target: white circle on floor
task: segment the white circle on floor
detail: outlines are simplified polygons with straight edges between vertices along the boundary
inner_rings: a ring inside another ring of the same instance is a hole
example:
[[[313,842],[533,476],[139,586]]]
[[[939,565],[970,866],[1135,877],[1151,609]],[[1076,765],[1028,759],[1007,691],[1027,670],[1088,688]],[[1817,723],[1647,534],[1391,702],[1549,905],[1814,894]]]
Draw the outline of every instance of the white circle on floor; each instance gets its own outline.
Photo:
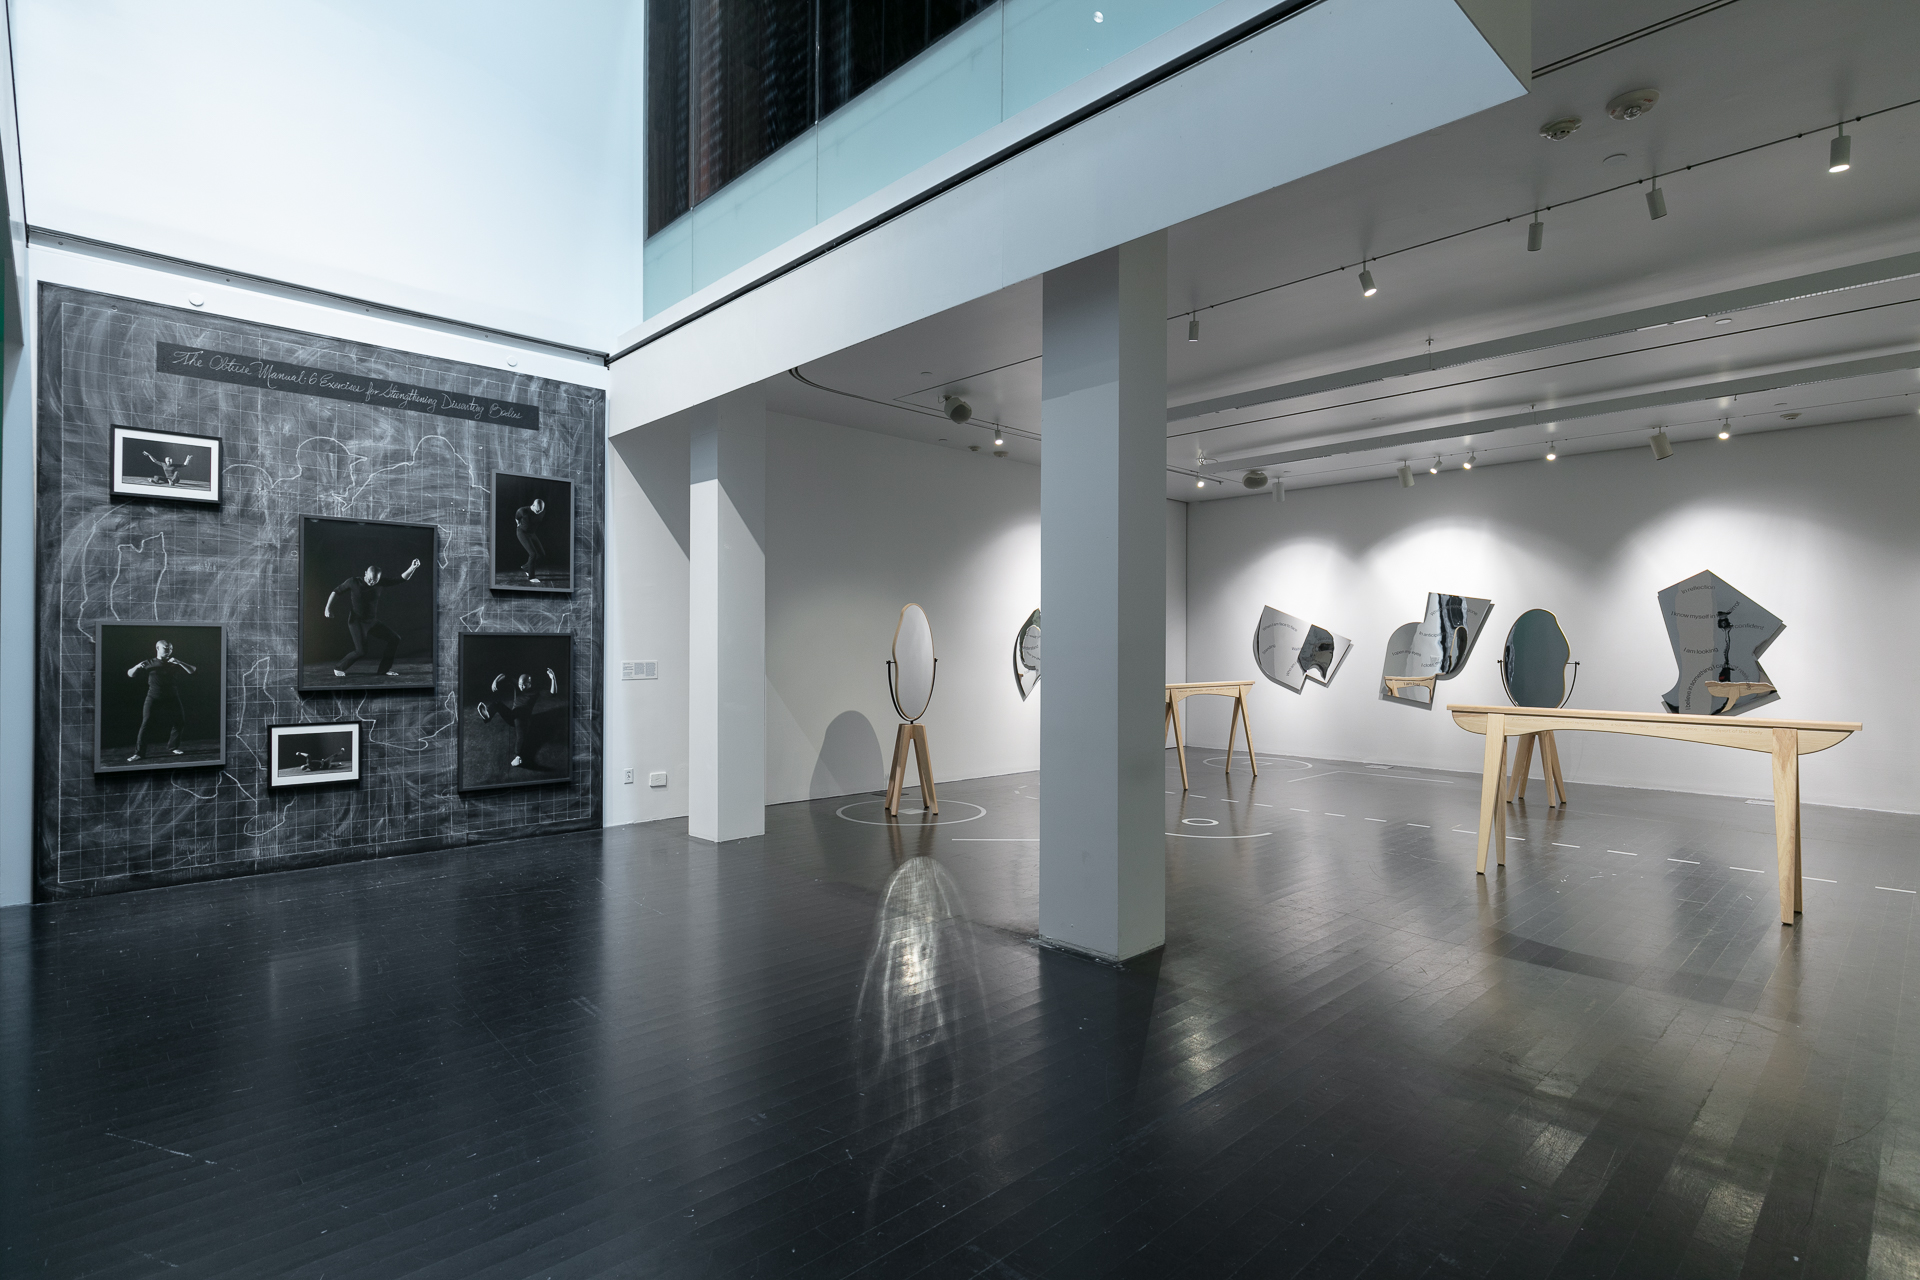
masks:
[[[1281,757],[1256,754],[1254,760],[1262,767],[1284,766],[1294,770],[1311,770],[1314,766],[1307,762]],[[1227,759],[1224,754],[1203,759],[1202,763],[1209,765],[1223,765]],[[1233,758],[1236,763],[1244,763],[1247,758],[1244,753],[1236,752]],[[1177,763],[1173,767],[1177,770]]]
[[[901,826],[906,818],[917,819],[911,825],[918,826],[949,825],[976,820],[986,815],[984,807],[967,802],[947,801],[945,808],[964,807],[975,811],[968,817],[929,816],[924,809],[908,809],[904,803],[896,817],[886,816],[884,799],[875,799],[852,803],[836,810],[836,816],[848,821],[866,825]],[[879,818],[850,817],[849,810],[870,808],[878,812]]]
[[[1185,825],[1204,826],[1211,826],[1220,825],[1217,820],[1202,818],[1185,818],[1180,821]]]

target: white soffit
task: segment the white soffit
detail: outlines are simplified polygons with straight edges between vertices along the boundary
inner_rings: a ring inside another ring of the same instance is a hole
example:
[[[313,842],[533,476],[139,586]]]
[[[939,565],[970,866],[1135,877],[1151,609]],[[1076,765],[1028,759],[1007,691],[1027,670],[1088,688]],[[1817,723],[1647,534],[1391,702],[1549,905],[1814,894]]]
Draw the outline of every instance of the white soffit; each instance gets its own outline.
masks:
[[[637,427],[1048,271],[1525,94],[1524,89],[1454,0],[1327,0],[1124,101],[761,287],[650,342],[614,364],[612,431]]]

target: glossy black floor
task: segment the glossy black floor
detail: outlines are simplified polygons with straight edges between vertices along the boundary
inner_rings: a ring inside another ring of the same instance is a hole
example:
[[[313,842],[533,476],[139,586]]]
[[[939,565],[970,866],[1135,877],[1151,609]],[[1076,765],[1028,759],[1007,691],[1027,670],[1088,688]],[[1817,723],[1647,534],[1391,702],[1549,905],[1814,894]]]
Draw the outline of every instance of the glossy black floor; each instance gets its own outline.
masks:
[[[918,813],[886,826],[873,799],[774,808],[765,840],[702,847],[671,824],[0,912],[0,1171],[6,1276],[1558,1276],[1914,1275],[1920,1265],[1920,820],[1809,808],[1803,924],[1777,924],[1769,807],[1732,800],[1578,786],[1564,815],[1535,804],[1512,823],[1506,872],[1480,880],[1471,862],[1476,777],[1271,758],[1257,783],[1194,750],[1192,796],[1169,792],[1169,943],[1161,957],[1120,970],[1035,947],[1035,779],[1006,777],[945,787],[939,825]]]

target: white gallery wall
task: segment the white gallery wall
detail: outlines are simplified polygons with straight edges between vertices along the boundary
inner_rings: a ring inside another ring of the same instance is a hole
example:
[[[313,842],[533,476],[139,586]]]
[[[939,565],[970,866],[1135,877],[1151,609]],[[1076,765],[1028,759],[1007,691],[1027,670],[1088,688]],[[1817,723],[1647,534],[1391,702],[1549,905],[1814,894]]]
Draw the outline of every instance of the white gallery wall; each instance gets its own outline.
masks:
[[[1866,731],[1802,764],[1807,802],[1920,813],[1920,723],[1905,712],[1909,639],[1920,631],[1920,533],[1911,486],[1920,469],[1920,425],[1910,416],[1684,445],[1665,463],[1638,449],[1419,476],[1410,492],[1391,480],[1290,492],[1282,505],[1265,496],[1192,504],[1188,520],[1189,679],[1257,678],[1251,717],[1258,750],[1478,772],[1483,740],[1454,726],[1445,703],[1506,704],[1495,663],[1514,618],[1530,607],[1557,614],[1580,665],[1574,707],[1656,711],[1676,672],[1655,592],[1708,569],[1783,619],[1787,626],[1761,660],[1782,696],[1755,716],[1863,722]],[[1753,797],[1770,795],[1769,768],[1761,755],[1651,739],[1566,733],[1559,746],[1570,785],[1586,782]],[[1463,674],[1439,684],[1438,710],[1382,702],[1378,690],[1386,641],[1396,625],[1421,618],[1428,590],[1489,597],[1495,608]],[[1258,676],[1251,645],[1261,606],[1281,608],[1351,638],[1355,645],[1331,685],[1292,693]],[[1220,747],[1227,733],[1226,711],[1194,702],[1188,741]]]
[[[187,6],[112,0],[12,0],[10,11],[28,217],[33,226],[599,351],[640,316],[641,4],[633,0],[579,0],[550,8],[481,0],[459,6],[378,4],[373,0],[199,0]]]

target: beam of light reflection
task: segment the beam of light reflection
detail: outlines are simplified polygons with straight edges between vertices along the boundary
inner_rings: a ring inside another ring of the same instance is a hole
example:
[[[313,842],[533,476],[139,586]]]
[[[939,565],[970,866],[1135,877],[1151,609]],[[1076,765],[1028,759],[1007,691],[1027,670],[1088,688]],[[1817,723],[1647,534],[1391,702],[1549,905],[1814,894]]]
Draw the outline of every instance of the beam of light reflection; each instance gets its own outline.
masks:
[[[889,1169],[918,1144],[921,1127],[968,1103],[990,1072],[990,1037],[976,949],[960,891],[949,871],[929,855],[907,857],[891,877],[881,898],[856,1008],[856,1060],[864,1131],[886,1147],[869,1183],[868,1212],[871,1218],[889,1182]]]

